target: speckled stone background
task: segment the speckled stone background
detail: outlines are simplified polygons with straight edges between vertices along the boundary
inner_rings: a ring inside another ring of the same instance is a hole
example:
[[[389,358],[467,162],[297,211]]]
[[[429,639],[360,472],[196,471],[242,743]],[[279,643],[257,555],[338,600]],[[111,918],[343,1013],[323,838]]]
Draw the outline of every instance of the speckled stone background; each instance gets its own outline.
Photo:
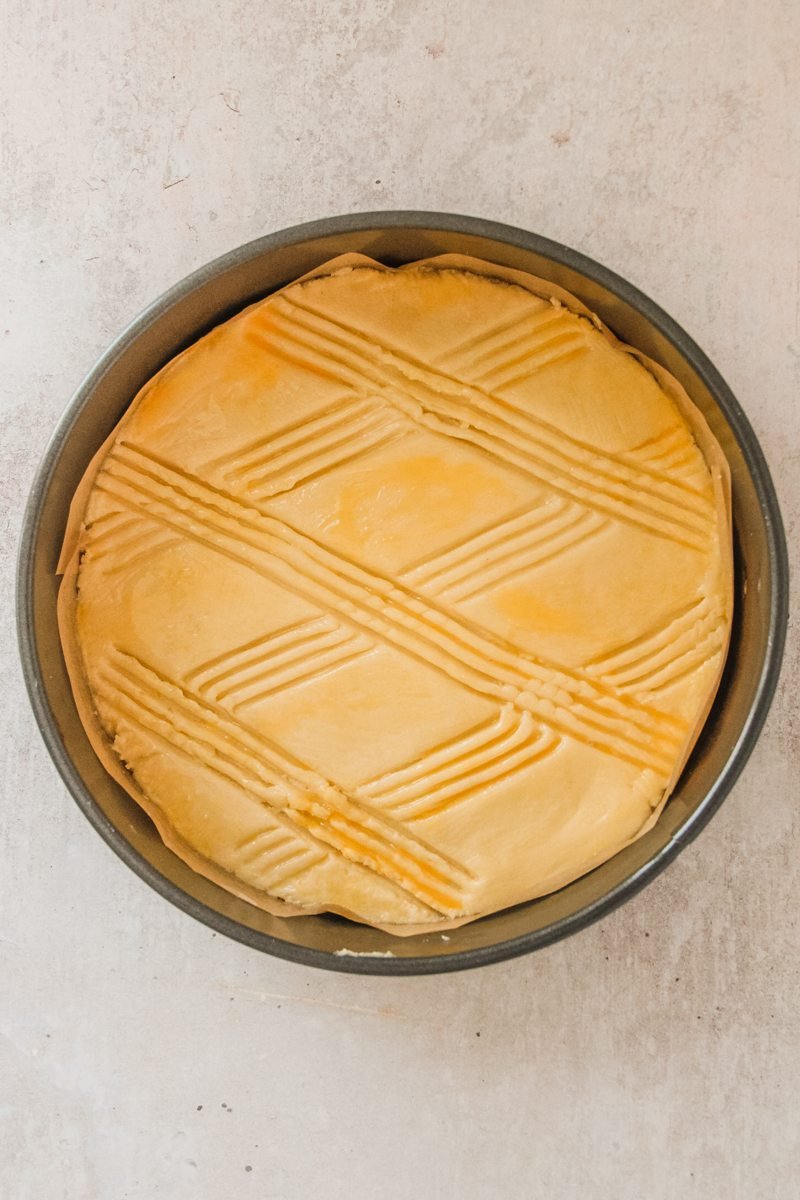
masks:
[[[769,725],[741,781],[707,831],[656,883],[603,923],[535,956],[466,975],[400,981],[337,977],[274,961],[220,938],[173,909],[117,862],[67,796],[42,746],[22,689],[9,599],[0,610],[2,668],[0,936],[0,1196],[13,1200],[444,1198],[790,1200],[800,1195],[800,979],[799,664],[795,630]],[[800,515],[800,56],[797,0],[482,2],[470,0],[292,0],[221,4],[203,0],[4,0],[1,71],[0,514],[3,595],[10,594],[19,521],[32,474],[57,416],[99,351],[145,303],[206,259],[264,232],[334,212],[403,207],[461,211],[518,224],[574,245],[630,278],[672,313],[711,355],[745,406],[774,470],[793,549]]]

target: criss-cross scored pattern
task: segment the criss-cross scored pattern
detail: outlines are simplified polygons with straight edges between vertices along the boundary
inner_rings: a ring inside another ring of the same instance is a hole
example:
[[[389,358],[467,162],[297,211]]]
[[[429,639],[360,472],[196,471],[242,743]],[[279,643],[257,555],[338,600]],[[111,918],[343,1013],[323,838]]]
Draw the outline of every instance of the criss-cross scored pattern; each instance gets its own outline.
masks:
[[[269,323],[263,332],[253,329],[248,336],[272,353],[350,387],[356,394],[377,395],[423,427],[476,446],[560,495],[592,511],[644,529],[651,534],[702,552],[708,547],[714,524],[713,506],[685,480],[623,456],[604,453],[569,436],[514,404],[507,398],[409,357],[398,349],[379,344],[363,332],[286,297],[278,296],[270,304]]]
[[[277,518],[269,516],[138,448],[118,442],[107,458],[95,486],[119,504],[135,511],[144,509],[150,518],[256,571],[347,624],[405,652],[483,696],[511,702],[553,728],[638,765],[666,771],[684,735],[683,722],[649,708],[578,671],[571,671],[512,650],[500,638],[403,586],[401,582],[353,564]]]
[[[318,852],[316,858],[294,865],[305,872],[321,860],[320,854],[333,851],[390,881],[436,912],[454,915],[464,910],[464,892],[471,878],[464,869],[387,816],[352,799],[326,779],[301,764],[219,706],[211,704],[132,655],[115,650],[99,682],[99,690],[109,707],[131,725],[167,742],[171,748],[199,762],[253,799],[270,807],[273,819]]]
[[[561,556],[621,521],[693,550],[707,548],[713,527],[713,511],[695,484],[698,452],[685,428],[673,429],[624,454],[603,454],[521,409],[505,394],[533,372],[552,369],[587,352],[586,332],[556,306],[516,317],[451,351],[433,367],[320,312],[282,296],[272,299],[265,328],[252,324],[246,336],[275,355],[336,380],[343,392],[323,410],[206,463],[198,474],[125,440],[113,445],[95,484],[115,507],[89,530],[91,551],[100,558],[114,539],[124,538],[133,560],[185,538],[246,567],[314,607],[317,614],[232,647],[173,679],[124,651],[115,652],[99,684],[105,702],[120,718],[207,767],[263,808],[265,825],[233,851],[238,871],[275,894],[335,856],[373,874],[435,914],[454,915],[467,910],[471,873],[410,831],[490,787],[547,760],[567,737],[667,781],[688,731],[687,723],[653,706],[671,685],[699,668],[724,646],[723,612],[699,600],[655,628],[573,669],[518,650],[458,607]],[[277,516],[269,501],[419,430],[465,442],[545,487],[546,496],[391,575],[352,561]],[[495,715],[347,792],[258,733],[247,719],[262,702],[362,658],[385,645],[495,704]]]

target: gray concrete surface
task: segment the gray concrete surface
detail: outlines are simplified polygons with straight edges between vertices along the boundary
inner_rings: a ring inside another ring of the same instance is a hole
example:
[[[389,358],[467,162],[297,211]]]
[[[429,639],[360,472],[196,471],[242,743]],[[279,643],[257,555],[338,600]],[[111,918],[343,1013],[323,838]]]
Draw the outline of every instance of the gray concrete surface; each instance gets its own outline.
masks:
[[[741,782],[707,831],[654,885],[599,926],[535,956],[464,976],[402,981],[326,976],[256,955],[175,912],[114,859],[66,795],[37,734],[19,678],[10,597],[17,528],[33,469],[71,390],[109,340],[148,301],[195,266],[248,238],[309,218],[358,209],[413,207],[468,212],[518,224],[574,245],[629,277],[670,311],[711,355],[747,409],[774,471],[794,551],[800,514],[799,9],[794,0],[496,3],[450,0],[287,0],[280,2],[5,0],[0,54],[2,190],[0,521],[3,587],[0,869],[0,1195],[13,1200],[448,1198],[789,1200],[800,1195],[798,1130],[800,893],[798,638],[793,631],[781,687],[768,727]]]

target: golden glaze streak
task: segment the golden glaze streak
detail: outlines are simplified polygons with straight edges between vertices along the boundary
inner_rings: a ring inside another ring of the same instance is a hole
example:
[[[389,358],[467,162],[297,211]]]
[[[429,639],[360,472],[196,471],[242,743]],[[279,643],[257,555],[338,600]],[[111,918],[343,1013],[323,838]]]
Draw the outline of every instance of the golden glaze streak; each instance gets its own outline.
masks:
[[[131,655],[116,651],[106,669],[106,683],[111,685],[110,703],[141,722],[155,718],[168,726],[167,736],[189,742],[193,754],[260,797],[293,826],[306,830],[336,853],[391,880],[418,899],[441,912],[457,913],[463,909],[462,891],[470,879],[466,870],[410,833],[400,824],[350,799],[341,790],[232,717],[226,710],[210,705]]]
[[[458,421],[466,417],[473,430],[496,434],[510,428],[516,439],[524,438],[538,467],[584,485],[592,493],[596,492],[601,500],[616,500],[620,510],[629,509],[629,515],[663,533],[672,525],[679,531],[688,529],[707,538],[711,522],[711,507],[705,498],[678,485],[663,473],[632,466],[617,456],[611,456],[570,437],[504,399],[460,379],[448,376],[395,350],[378,344],[370,336],[306,305],[279,297],[270,311],[270,328],[323,359],[327,357],[347,370],[346,381],[357,386],[384,387],[401,384],[413,396],[415,387],[427,393],[429,410]]]
[[[351,564],[275,518],[265,516],[181,471],[130,446],[119,444],[107,459],[96,485],[136,511],[143,507],[149,516],[260,572],[318,606],[333,608],[344,621],[374,634],[487,696],[513,702],[550,726],[635,764],[664,771],[682,737],[682,723],[653,709],[647,709],[585,676],[509,652],[502,641],[389,580]],[[575,704],[580,699],[580,717]]]

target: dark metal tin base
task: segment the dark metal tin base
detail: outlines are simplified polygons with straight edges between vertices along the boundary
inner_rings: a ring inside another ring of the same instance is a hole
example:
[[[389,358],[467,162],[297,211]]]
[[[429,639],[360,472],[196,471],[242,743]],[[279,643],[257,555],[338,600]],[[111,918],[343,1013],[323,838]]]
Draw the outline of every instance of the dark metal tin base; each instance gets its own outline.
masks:
[[[475,218],[423,212],[388,212],[343,216],[302,225],[258,239],[204,266],[157,300],[120,335],[78,389],[56,431],[38,471],[25,516],[18,572],[18,632],[25,678],[36,717],[53,760],[82,811],[119,856],[164,897],[208,925],[259,950],[312,966],[370,974],[422,974],[476,967],[528,952],[564,937],[610,912],[656,876],[701,830],[733,786],[758,738],[777,682],[787,621],[788,565],[780,511],[762,451],[740,406],[710,361],[674,321],[629,283],[572,249],[519,229]],[[448,251],[469,254],[541,275],[575,293],[617,333],[674,373],[710,422],[732,468],[736,567],[736,622],[728,663],[715,707],[676,791],[654,829],[610,861],[555,894],[488,917],[451,932],[446,942],[437,934],[400,939],[331,916],[278,919],[238,900],[190,870],[164,847],[148,819],[106,773],[93,754],[76,713],[60,649],[55,616],[57,582],[54,573],[71,496],[89,460],[141,385],[164,363],[222,319],[329,258],[344,251],[360,251],[392,265]],[[392,951],[394,958],[335,956],[342,947],[366,955]]]

